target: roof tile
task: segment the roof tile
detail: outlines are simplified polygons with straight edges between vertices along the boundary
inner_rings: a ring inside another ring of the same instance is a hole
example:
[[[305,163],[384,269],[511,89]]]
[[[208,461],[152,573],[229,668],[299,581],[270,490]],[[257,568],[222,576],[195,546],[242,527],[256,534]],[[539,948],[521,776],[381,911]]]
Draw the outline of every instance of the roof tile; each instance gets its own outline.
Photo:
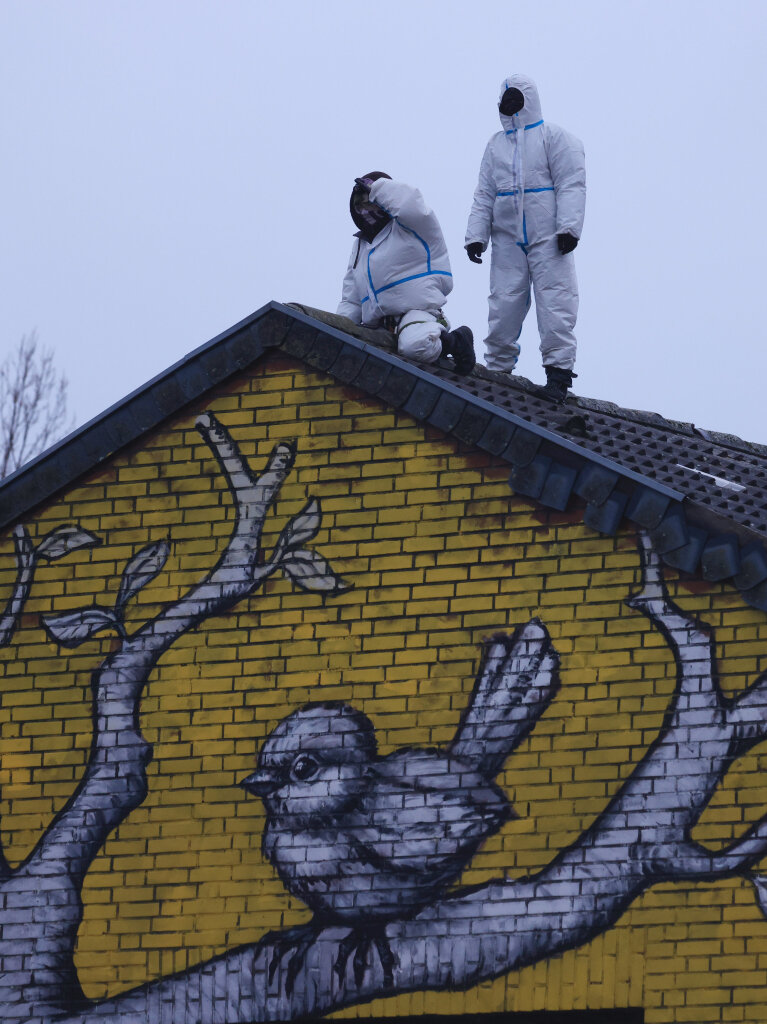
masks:
[[[616,490],[606,499],[598,504],[591,503],[587,505],[584,514],[584,524],[590,528],[604,534],[613,535],[617,532],[623,517],[628,498],[627,493]]]
[[[720,581],[733,576],[738,573],[740,568],[739,547],[737,539],[734,535],[723,534],[710,539],[704,548],[701,557],[701,566],[703,577],[710,581]]]
[[[541,445],[541,439],[538,435],[519,426],[515,432],[503,454],[504,459],[511,462],[515,467],[522,467],[529,464],[535,457]]]
[[[654,548],[661,555],[680,547],[690,541],[684,512],[680,503],[673,503],[659,524],[653,529],[649,530],[649,537]]]
[[[313,346],[316,336],[318,332],[316,328],[295,319],[280,343],[280,347],[283,352],[300,360],[306,359]]]
[[[509,477],[509,483],[515,492],[531,498],[538,498],[540,495],[552,464],[552,459],[544,455],[537,455],[532,461],[523,466],[514,466]]]
[[[466,402],[451,393],[443,393],[440,397],[428,420],[430,425],[447,433],[451,432],[458,422],[463,411],[466,406]]]
[[[437,386],[424,380],[418,380],[410,396],[404,406],[403,411],[419,420],[426,419],[432,411],[440,396],[441,392]]]
[[[576,494],[592,504],[598,505],[605,501],[613,491],[619,480],[618,475],[602,466],[591,463],[583,466],[579,473],[573,489]]]
[[[490,420],[491,414],[483,410],[479,410],[467,405],[461,415],[458,422],[452,430],[453,435],[464,443],[470,445],[475,444],[482,435]]]
[[[328,370],[341,353],[343,343],[340,339],[317,332],[311,347],[304,357],[307,363],[322,371]]]
[[[578,473],[576,469],[560,464],[554,463],[545,481],[539,500],[545,505],[560,511],[564,511],[567,505],[575,483]]]
[[[693,574],[698,567],[702,551],[709,535],[706,531],[687,524],[688,541],[680,546],[663,553],[663,560],[671,566],[688,574]]]
[[[355,381],[355,385],[370,394],[377,395],[382,389],[391,370],[391,365],[376,356],[368,355]]]
[[[643,487],[636,490],[628,504],[626,511],[627,518],[647,529],[656,528],[660,524],[669,505],[669,498],[652,490],[647,487]]]
[[[767,553],[761,543],[754,541],[744,546],[740,553],[740,568],[733,582],[742,591],[756,586],[767,578]]]
[[[346,383],[352,383],[361,371],[366,362],[367,357],[364,351],[345,346],[341,351],[329,369],[330,374]]]
[[[491,416],[485,429],[477,441],[477,446],[493,455],[501,455],[509,443],[516,429],[514,425],[498,416]]]
[[[384,383],[377,393],[380,399],[396,408],[402,406],[408,399],[416,383],[416,378],[405,369],[393,365]]]

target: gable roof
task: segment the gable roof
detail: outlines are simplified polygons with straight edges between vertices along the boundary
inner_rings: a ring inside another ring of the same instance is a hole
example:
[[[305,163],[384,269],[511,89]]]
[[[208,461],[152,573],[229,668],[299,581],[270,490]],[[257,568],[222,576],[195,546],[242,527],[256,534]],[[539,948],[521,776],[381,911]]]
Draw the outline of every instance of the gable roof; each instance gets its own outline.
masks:
[[[731,580],[748,603],[767,612],[767,448],[648,413],[622,409],[610,403],[575,397],[558,407],[541,397],[526,379],[492,372],[478,365],[469,377],[459,377],[443,363],[426,367],[397,355],[389,333],[358,327],[345,318],[306,307],[272,302],[199,348],[0,482],[0,529],[16,521],[232,375],[242,372],[276,349],[468,444],[508,462],[513,490],[559,512],[577,505],[587,527],[613,535],[625,519],[649,531],[655,548],[669,565],[712,581]]]

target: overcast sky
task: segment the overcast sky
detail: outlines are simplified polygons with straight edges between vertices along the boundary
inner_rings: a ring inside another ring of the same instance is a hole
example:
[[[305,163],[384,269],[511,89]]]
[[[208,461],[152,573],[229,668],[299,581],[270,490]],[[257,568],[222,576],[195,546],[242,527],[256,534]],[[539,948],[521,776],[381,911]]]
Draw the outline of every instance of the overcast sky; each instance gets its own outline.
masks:
[[[764,208],[767,15],[766,0],[535,1],[491,0],[323,0],[0,0],[1,256],[0,357],[34,327],[69,377],[71,404],[80,424],[203,342],[274,298],[335,310],[352,240],[347,198],[355,176],[376,168],[419,187],[440,217],[451,254],[455,287],[445,309],[453,324],[469,323],[480,342],[486,329],[488,269],[468,263],[462,245],[479,163],[488,136],[498,129],[497,91],[505,74],[524,70],[538,83],[544,116],[585,140],[589,191],[583,239],[575,255],[581,290],[576,392],[767,443]],[[543,381],[533,311],[524,329],[519,373]]]

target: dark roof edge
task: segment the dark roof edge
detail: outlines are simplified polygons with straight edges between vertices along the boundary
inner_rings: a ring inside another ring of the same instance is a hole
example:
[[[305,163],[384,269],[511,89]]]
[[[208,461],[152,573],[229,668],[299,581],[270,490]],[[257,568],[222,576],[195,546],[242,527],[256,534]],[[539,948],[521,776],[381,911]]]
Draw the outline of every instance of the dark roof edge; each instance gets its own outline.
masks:
[[[56,455],[61,449],[76,441],[89,432],[95,430],[109,417],[130,405],[135,400],[151,390],[154,386],[167,380],[197,357],[251,325],[273,308],[281,305],[271,301],[212,339],[202,344],[101,412],[72,431],[16,470],[0,480],[0,492],[20,477],[34,470]],[[0,512],[0,529],[6,518]]]

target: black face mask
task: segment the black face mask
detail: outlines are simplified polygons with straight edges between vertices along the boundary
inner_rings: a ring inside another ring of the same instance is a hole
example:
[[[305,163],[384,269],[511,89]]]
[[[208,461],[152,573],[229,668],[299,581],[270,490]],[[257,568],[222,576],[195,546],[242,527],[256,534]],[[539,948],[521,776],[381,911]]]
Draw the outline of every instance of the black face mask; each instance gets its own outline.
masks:
[[[391,218],[382,208],[369,201],[369,190],[357,181],[350,199],[350,213],[355,224],[366,241],[371,242]],[[381,177],[390,177],[382,172],[374,172],[367,179],[376,180]]]
[[[524,95],[520,90],[514,87],[505,89],[499,105],[499,112],[505,116],[512,116],[520,111],[524,106]]]

